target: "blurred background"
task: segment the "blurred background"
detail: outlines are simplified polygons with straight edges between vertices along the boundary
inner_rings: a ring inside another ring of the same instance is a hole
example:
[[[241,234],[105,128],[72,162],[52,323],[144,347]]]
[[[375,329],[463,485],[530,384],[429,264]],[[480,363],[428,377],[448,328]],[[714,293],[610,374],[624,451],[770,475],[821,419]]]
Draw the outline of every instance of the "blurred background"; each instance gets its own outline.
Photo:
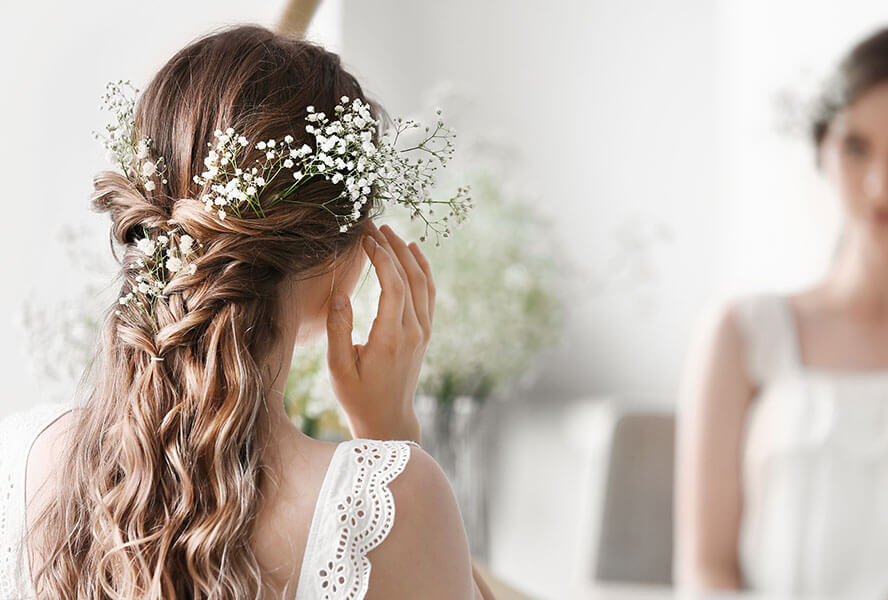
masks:
[[[241,22],[297,27],[307,22],[306,36],[334,50],[371,96],[394,115],[429,115],[439,105],[457,133],[453,181],[472,181],[481,228],[443,242],[437,263],[452,324],[468,313],[480,320],[506,306],[484,339],[473,340],[469,366],[449,364],[461,338],[442,343],[429,372],[459,375],[455,388],[429,381],[421,395],[424,429],[458,491],[475,553],[514,598],[579,598],[605,580],[669,585],[671,478],[669,421],[689,338],[702,310],[726,297],[751,290],[795,290],[823,274],[838,231],[840,209],[818,173],[799,111],[850,43],[888,21],[888,8],[881,2],[679,0],[509,2],[354,0],[289,3],[282,0],[126,3],[92,0],[80,3],[4,3],[0,55],[2,155],[8,224],[0,240],[4,263],[0,312],[1,366],[4,385],[0,417],[39,401],[70,396],[91,343],[93,308],[113,273],[105,220],[87,210],[93,173],[108,167],[101,147],[88,133],[104,126],[98,102],[108,80],[129,78],[140,90],[174,51],[214,28]],[[643,553],[606,515],[629,489],[648,498],[648,543]],[[292,391],[293,415],[319,435],[337,436],[336,407],[314,398],[311,385]],[[619,426],[626,414],[644,414],[656,420],[627,455],[617,455]],[[309,357],[294,369],[323,381],[320,365]],[[511,259],[494,258],[508,244]],[[485,373],[485,360],[503,362]]]

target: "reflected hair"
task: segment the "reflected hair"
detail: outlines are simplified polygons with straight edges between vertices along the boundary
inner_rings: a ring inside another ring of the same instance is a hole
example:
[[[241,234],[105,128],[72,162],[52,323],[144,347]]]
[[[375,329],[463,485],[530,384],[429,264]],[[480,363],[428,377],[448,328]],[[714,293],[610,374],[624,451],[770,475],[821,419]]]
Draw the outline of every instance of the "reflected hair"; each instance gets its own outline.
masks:
[[[879,84],[888,82],[888,27],[876,31],[857,43],[843,58],[823,89],[816,103],[810,127],[810,132],[817,151],[816,161],[820,165],[820,149],[831,123],[837,114],[852,104],[865,93]]]
[[[261,367],[281,333],[281,284],[325,272],[360,250],[359,240],[380,204],[372,199],[361,210],[360,218],[344,234],[329,209],[317,206],[338,196],[344,187],[320,176],[299,188],[301,204],[280,202],[265,210],[264,218],[218,218],[206,211],[193,176],[200,173],[214,131],[231,126],[253,141],[294,136],[294,146],[315,146],[315,138],[305,131],[308,104],[330,115],[342,95],[361,99],[381,122],[392,122],[382,107],[365,96],[357,80],[341,65],[339,56],[312,42],[252,24],[222,28],[190,43],[165,63],[136,101],[135,130],[153,140],[152,150],[167,161],[167,182],[148,192],[112,170],[98,173],[94,178],[93,209],[110,214],[110,249],[121,264],[119,297],[137,288],[136,271],[125,268],[140,257],[136,242],[144,229],[161,235],[171,221],[204,245],[194,258],[197,272],[177,271],[156,301],[154,320],[117,315],[117,301],[103,312],[97,348],[77,390],[86,398],[73,417],[53,492],[27,534],[33,554],[41,559],[33,584],[40,599],[248,599],[267,595],[265,574],[251,546],[266,471],[261,459],[268,436],[266,393],[275,376]],[[281,176],[266,184],[259,198],[277,195],[291,183]],[[347,196],[332,205],[340,215],[353,210]],[[250,146],[245,163],[263,153]]]

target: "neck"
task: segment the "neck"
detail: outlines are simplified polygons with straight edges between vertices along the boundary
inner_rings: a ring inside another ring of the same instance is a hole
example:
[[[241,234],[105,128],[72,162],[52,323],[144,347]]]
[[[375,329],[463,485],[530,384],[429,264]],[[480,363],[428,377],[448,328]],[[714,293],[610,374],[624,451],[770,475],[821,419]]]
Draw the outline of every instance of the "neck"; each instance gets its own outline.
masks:
[[[881,313],[888,313],[888,242],[858,230],[849,230],[847,237],[843,241],[840,251],[827,277],[826,285],[831,296],[840,301],[855,305],[868,312]]]
[[[286,431],[298,430],[292,422],[286,411],[284,400],[285,390],[294,349],[294,342],[287,336],[282,336],[282,340],[270,350],[263,364],[260,365],[263,374],[267,375],[269,383],[266,387],[266,409],[269,426],[269,432],[273,438]]]

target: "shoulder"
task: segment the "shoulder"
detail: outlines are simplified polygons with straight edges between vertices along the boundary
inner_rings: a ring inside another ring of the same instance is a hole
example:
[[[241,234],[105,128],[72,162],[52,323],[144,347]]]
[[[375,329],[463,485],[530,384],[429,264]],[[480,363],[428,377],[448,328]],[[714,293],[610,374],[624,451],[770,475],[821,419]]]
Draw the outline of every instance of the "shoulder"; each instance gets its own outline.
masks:
[[[26,497],[29,503],[33,500],[38,506],[42,505],[46,490],[44,486],[52,477],[54,468],[59,458],[62,454],[62,449],[66,441],[66,435],[72,426],[75,418],[74,410],[65,412],[52,420],[38,432],[31,445],[26,464]]]
[[[445,474],[434,458],[419,446],[399,441],[388,441],[403,451],[409,452],[409,459],[400,473],[388,486],[393,498],[395,507],[394,522],[385,540],[367,555],[372,565],[367,600],[414,595],[429,599],[469,599],[473,597],[473,585],[471,557],[463,522],[453,490]]]
[[[770,295],[759,294],[722,299],[707,306],[699,317],[688,353],[681,384],[682,404],[697,414],[704,404],[720,410],[729,403],[741,409],[749,401],[759,381],[756,353],[757,336],[749,329],[757,326],[749,322],[758,319],[756,315],[773,302]]]
[[[742,352],[747,341],[749,320],[754,314],[761,311],[759,307],[768,302],[767,297],[763,295],[749,295],[713,301],[702,310],[697,319],[692,349],[698,356],[716,353],[737,356]]]

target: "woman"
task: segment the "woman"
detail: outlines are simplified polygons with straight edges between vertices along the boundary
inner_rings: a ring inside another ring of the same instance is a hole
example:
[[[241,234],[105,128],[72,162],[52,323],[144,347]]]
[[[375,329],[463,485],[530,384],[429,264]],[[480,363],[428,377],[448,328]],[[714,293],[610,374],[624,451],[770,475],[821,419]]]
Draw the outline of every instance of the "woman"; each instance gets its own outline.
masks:
[[[258,197],[264,209],[261,219],[209,210],[199,198],[212,171],[205,147],[229,123],[254,139],[285,140],[295,149],[316,143],[305,123],[308,112],[332,114],[340,97],[364,100],[376,118],[384,116],[333,54],[312,43],[250,25],[230,28],[198,40],[177,53],[153,78],[135,109],[134,124],[165,162],[162,178],[155,176],[160,160],[136,174],[153,178],[138,186],[114,171],[96,176],[93,206],[111,214],[113,240],[123,248],[122,297],[105,315],[92,393],[83,406],[42,404],[6,419],[0,431],[0,471],[9,481],[0,527],[7,553],[0,558],[0,589],[2,597],[85,598],[493,598],[473,567],[456,499],[442,470],[422,448],[413,399],[434,312],[435,290],[429,264],[416,243],[407,244],[387,226],[377,230],[370,217],[374,201],[361,205],[339,198],[337,179],[312,178],[287,202],[266,202],[294,182],[283,178],[266,182]],[[283,395],[294,346],[315,343],[326,331],[331,382],[356,438],[339,444],[314,440],[295,427],[284,410]],[[383,286],[377,316],[366,345],[352,345],[350,296],[369,257]],[[155,274],[143,268],[158,247],[172,248],[175,236],[179,255],[168,254],[165,289],[148,311],[145,302]],[[339,208],[355,213],[348,229],[338,220]]]
[[[750,589],[767,592],[863,598],[888,596],[888,28],[861,41],[843,60],[812,127],[819,167],[838,192],[844,212],[844,231],[835,259],[823,280],[809,289],[790,295],[759,294],[734,300],[718,312],[693,348],[682,386],[678,444],[675,575],[678,584],[708,589]]]

